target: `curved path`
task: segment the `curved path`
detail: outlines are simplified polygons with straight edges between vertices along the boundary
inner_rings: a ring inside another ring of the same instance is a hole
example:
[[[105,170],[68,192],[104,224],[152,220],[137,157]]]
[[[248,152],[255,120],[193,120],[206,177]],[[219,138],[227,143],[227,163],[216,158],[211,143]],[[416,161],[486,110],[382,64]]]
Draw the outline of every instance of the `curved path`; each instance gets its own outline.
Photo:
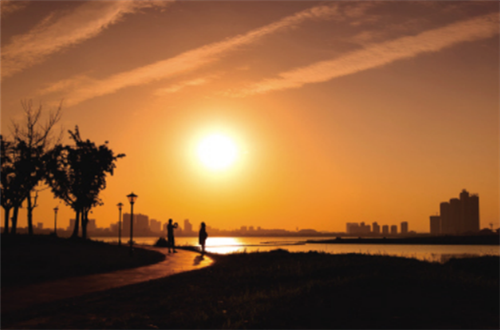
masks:
[[[146,246],[139,247],[155,250],[165,254],[167,256],[165,260],[158,263],[137,268],[122,270],[106,273],[82,276],[47,282],[14,288],[2,288],[1,293],[1,312],[5,313],[48,302],[82,295],[93,292],[101,291],[160,278],[183,272],[199,269],[211,265],[214,261],[206,255],[203,259],[200,254],[189,251],[177,249],[177,253],[169,254],[167,248],[158,248]]]

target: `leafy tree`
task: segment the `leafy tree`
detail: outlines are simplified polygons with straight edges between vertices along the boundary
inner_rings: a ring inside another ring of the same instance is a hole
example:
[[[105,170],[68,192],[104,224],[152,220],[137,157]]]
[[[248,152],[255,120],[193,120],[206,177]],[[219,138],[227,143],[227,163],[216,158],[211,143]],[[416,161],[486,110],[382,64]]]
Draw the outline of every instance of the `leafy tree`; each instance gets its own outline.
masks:
[[[106,187],[106,176],[108,173],[112,175],[115,167],[115,162],[120,158],[126,156],[122,154],[115,156],[112,150],[108,148],[107,142],[103,145],[97,146],[89,140],[82,140],[77,125],[74,132],[69,131],[70,136],[76,145],[70,146],[65,146],[57,145],[50,154],[48,162],[47,180],[52,190],[56,197],[60,198],[75,211],[76,215],[74,228],[72,237],[78,237],[81,218],[82,233],[82,237],[86,239],[86,231],[88,220],[88,214],[92,207],[103,204],[98,194]]]
[[[1,205],[4,209],[4,233],[9,234],[9,219],[10,211],[14,205],[15,196],[14,198],[15,189],[14,187],[16,178],[14,164],[14,159],[12,153],[12,142],[4,139],[2,135],[0,135],[1,168],[0,172],[1,178],[1,197],[0,199]]]
[[[27,197],[30,191],[36,184],[37,179],[34,173],[36,173],[38,164],[30,160],[28,155],[31,151],[23,141],[14,142],[6,140],[1,136],[1,156],[2,160],[1,167],[1,194],[2,192],[1,204],[5,212],[5,225],[4,233],[9,234],[9,218],[10,210],[13,209],[12,224],[11,233],[16,235],[18,211],[24,201]]]

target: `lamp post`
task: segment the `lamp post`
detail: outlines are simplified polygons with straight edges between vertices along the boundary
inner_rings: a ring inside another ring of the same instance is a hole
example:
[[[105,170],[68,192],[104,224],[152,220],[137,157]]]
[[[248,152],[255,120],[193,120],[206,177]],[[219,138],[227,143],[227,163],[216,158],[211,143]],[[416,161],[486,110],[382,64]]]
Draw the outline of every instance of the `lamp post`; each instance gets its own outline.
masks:
[[[118,245],[121,246],[121,223],[122,215],[121,217],[122,208],[123,204],[121,202],[117,204],[117,205],[119,209],[119,215],[118,230],[119,238]]]
[[[127,195],[127,197],[131,205],[130,227],[130,253],[132,256],[133,250],[133,206],[138,196],[136,195],[132,192],[131,194]]]
[[[54,210],[54,235],[57,236],[57,217],[58,207],[55,207]]]

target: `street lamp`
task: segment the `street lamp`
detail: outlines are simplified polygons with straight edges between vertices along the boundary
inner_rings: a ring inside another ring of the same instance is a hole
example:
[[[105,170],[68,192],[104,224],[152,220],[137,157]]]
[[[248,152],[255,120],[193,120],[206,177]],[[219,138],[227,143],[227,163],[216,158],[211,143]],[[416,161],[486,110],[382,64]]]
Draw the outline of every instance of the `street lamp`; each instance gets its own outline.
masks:
[[[131,205],[131,209],[130,226],[130,254],[134,253],[133,252],[133,206],[138,196],[136,195],[132,192],[131,194],[127,195],[127,197]]]
[[[117,204],[117,205],[119,209],[119,218],[118,229],[119,238],[118,245],[121,246],[121,221],[122,215],[121,217],[122,208],[123,204],[121,202]]]
[[[54,218],[54,235],[57,236],[57,215],[58,207],[55,207],[54,210],[55,215]]]

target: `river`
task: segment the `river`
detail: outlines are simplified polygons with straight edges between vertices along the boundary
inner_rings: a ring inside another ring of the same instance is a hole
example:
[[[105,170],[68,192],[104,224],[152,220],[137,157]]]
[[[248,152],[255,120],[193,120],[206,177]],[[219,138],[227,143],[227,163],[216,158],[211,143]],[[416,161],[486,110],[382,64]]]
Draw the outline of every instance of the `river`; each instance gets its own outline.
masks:
[[[325,237],[317,238],[319,237],[208,237],[206,244],[206,250],[209,252],[223,254],[243,252],[270,251],[276,249],[283,249],[293,252],[305,252],[314,251],[335,254],[356,253],[376,255],[383,255],[398,256],[434,262],[443,262],[452,257],[458,257],[492,255],[500,256],[500,247],[493,245],[411,245],[381,244],[309,244],[305,242],[308,240],[317,240],[330,239]],[[194,246],[198,245],[198,239],[195,237],[176,237],[176,246]],[[133,239],[136,244],[154,245],[158,238],[154,237],[138,237]],[[109,242],[118,242],[117,237],[97,237],[93,240]],[[125,244],[128,240],[123,238],[121,243]]]

